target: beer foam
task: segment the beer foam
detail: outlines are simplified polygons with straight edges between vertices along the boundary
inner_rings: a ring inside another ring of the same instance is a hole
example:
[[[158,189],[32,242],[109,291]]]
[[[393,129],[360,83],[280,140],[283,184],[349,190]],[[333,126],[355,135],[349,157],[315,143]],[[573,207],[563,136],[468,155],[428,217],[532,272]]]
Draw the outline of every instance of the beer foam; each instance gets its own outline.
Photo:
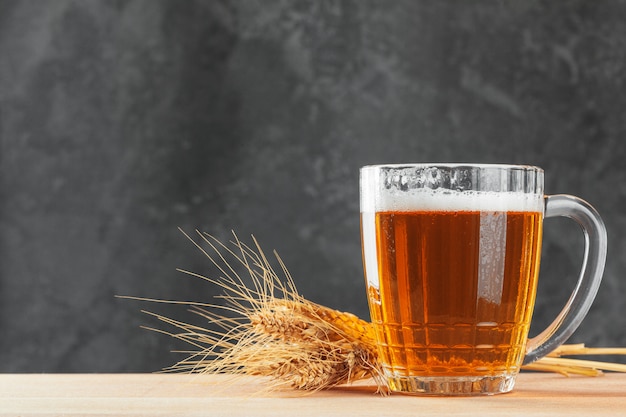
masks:
[[[504,211],[543,212],[544,202],[543,195],[539,194],[516,192],[470,191],[461,191],[442,189],[422,189],[399,190],[395,189],[372,190],[361,189],[361,212],[399,211]]]

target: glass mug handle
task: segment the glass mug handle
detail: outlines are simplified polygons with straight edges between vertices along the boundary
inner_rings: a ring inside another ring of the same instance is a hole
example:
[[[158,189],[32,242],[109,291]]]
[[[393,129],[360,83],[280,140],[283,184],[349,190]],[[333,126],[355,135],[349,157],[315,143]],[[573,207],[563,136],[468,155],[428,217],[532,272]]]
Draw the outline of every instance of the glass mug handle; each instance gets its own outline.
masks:
[[[545,197],[545,218],[561,216],[571,218],[581,226],[584,237],[584,255],[581,272],[576,286],[565,306],[554,321],[542,332],[535,337],[528,340],[524,364],[529,364],[543,357],[565,342],[576,330],[589,310],[598,290],[602,277],[605,264],[607,249],[607,233],[603,222],[596,210],[588,203],[576,197],[568,195],[554,195]]]

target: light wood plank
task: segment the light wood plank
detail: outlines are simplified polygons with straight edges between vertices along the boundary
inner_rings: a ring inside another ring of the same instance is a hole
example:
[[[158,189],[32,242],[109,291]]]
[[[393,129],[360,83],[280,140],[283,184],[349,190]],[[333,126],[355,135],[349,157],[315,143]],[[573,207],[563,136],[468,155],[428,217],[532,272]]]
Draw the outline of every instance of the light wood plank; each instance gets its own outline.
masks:
[[[181,416],[376,416],[386,415],[403,416],[453,415],[466,416],[542,416],[546,415],[589,416],[611,416],[626,415],[626,374],[608,374],[598,378],[580,377],[564,377],[556,374],[524,373],[519,376],[516,388],[513,393],[488,397],[422,397],[398,395],[383,397],[374,394],[375,389],[370,385],[364,384],[306,395],[293,391],[263,392],[265,386],[259,378],[232,379],[222,375],[145,374],[0,374],[0,416],[57,416],[61,415],[120,416],[154,415]]]

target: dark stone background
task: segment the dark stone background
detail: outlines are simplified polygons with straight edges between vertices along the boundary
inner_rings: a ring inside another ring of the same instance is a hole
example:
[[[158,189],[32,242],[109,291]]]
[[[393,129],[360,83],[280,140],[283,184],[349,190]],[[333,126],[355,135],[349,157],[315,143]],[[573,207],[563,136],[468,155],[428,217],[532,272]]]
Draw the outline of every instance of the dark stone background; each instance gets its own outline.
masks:
[[[214,276],[218,273],[177,229],[206,231],[226,240],[232,228],[243,238],[253,233],[268,252],[275,248],[287,264],[301,292],[310,299],[364,316],[367,312],[361,262],[358,211],[358,168],[364,164],[400,162],[486,162],[536,164],[546,169],[547,193],[571,193],[591,201],[602,214],[609,230],[610,246],[605,278],[594,307],[572,340],[594,346],[626,344],[625,273],[626,141],[626,2],[622,1],[275,1],[190,1],[0,0],[0,136],[1,140],[0,239],[0,372],[122,372],[158,370],[180,358],[169,351],[183,347],[168,337],[138,328],[157,324],[138,310],[145,308],[185,318],[185,309],[113,298],[117,294],[210,302],[217,289],[175,271],[179,267]],[[581,238],[576,226],[562,220],[547,221],[540,289],[534,323],[537,330],[553,319],[571,290],[581,263]]]

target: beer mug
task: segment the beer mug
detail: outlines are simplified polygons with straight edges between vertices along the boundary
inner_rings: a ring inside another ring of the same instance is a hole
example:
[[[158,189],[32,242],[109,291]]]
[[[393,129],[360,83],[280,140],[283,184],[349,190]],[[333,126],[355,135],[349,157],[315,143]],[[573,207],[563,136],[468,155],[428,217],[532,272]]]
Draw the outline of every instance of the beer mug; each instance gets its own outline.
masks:
[[[565,195],[544,196],[544,171],[534,166],[472,164],[409,164],[365,166],[360,170],[360,192],[362,249],[368,300],[372,322],[375,328],[380,362],[391,391],[440,395],[467,395],[503,393],[512,390],[521,366],[536,361],[560,345],[573,333],[589,310],[602,279],[607,247],[606,230],[600,217],[589,204],[576,197]],[[547,329],[534,338],[527,339],[535,300],[541,252],[543,219],[556,216],[570,217],[582,227],[585,243],[583,267],[576,287],[563,310]]]

